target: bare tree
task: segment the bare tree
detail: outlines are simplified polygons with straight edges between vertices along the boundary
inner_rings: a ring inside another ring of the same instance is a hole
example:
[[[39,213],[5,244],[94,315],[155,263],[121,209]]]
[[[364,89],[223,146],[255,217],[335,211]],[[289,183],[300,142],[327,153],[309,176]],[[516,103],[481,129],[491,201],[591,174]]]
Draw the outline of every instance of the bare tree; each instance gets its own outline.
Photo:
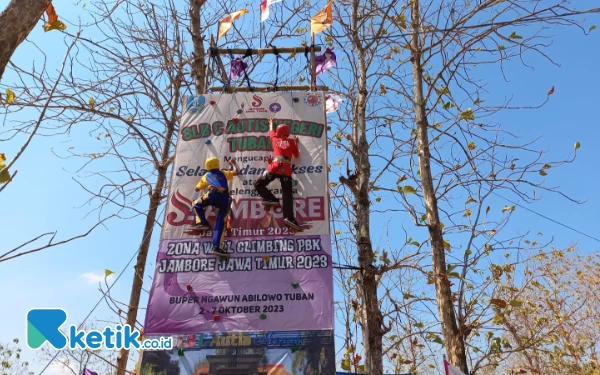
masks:
[[[125,323],[135,327],[147,258],[153,232],[159,221],[159,208],[166,195],[182,96],[190,86],[190,55],[185,46],[186,32],[185,19],[171,0],[160,4],[124,3],[116,10],[103,3],[92,4],[94,16],[101,20],[90,26],[101,38],[81,38],[77,55],[71,61],[68,73],[61,79],[47,110],[47,120],[52,121],[54,133],[75,133],[84,126],[91,139],[96,139],[99,145],[89,150],[79,150],[74,146],[56,153],[63,158],[76,158],[83,160],[76,182],[92,195],[88,203],[96,206],[92,210],[100,221],[114,214],[123,219],[144,216],[144,227],[137,256],[130,300],[123,310],[128,312]],[[39,87],[43,87],[44,77],[33,71],[16,68],[23,82],[33,82]],[[28,103],[27,98],[34,90],[28,85],[16,88],[22,93],[23,107],[35,107],[37,102],[32,100]],[[127,350],[122,350],[117,359],[117,374],[126,372],[129,354]],[[81,178],[89,180],[87,184]]]
[[[501,71],[506,61],[516,58],[523,60],[532,52],[547,57],[543,40],[550,37],[544,34],[550,27],[558,25],[577,25],[573,17],[581,13],[567,8],[564,2],[486,1],[473,3],[456,1],[441,3],[416,0],[404,7],[399,7],[393,16],[394,26],[384,38],[407,50],[410,55],[399,59],[409,67],[392,76],[385,90],[410,103],[412,114],[406,114],[406,108],[397,109],[412,119],[407,126],[397,128],[398,133],[405,130],[409,143],[404,151],[412,154],[400,173],[399,200],[416,225],[427,229],[431,251],[430,283],[434,285],[440,325],[449,360],[464,372],[469,373],[468,356],[472,355],[473,371],[484,362],[481,353],[468,353],[467,338],[479,333],[479,318],[492,310],[489,304],[480,305],[482,295],[492,296],[493,291],[486,289],[488,273],[482,271],[479,262],[495,250],[517,251],[524,246],[515,246],[519,239],[500,239],[498,233],[516,207],[508,205],[502,209],[503,219],[487,215],[499,191],[528,202],[541,198],[535,190],[560,193],[557,188],[546,186],[540,176],[545,176],[549,169],[575,160],[571,157],[558,161],[547,160],[544,150],[535,147],[534,141],[521,143],[516,135],[487,119],[504,109],[538,108],[542,105],[514,106],[509,102],[485,105],[485,83],[478,77],[478,67],[496,63]],[[457,241],[462,243],[462,254],[452,255]],[[403,54],[399,47],[389,54]]]

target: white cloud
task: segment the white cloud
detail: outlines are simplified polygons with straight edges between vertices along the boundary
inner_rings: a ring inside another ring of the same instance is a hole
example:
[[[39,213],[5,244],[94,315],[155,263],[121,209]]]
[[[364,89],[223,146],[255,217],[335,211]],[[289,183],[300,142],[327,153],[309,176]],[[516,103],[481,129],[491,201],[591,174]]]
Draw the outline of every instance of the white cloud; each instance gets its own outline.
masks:
[[[50,375],[73,375],[73,372],[68,368],[62,364],[56,361],[52,362],[54,363],[51,363],[47,370],[45,372]]]
[[[80,275],[84,280],[91,284],[97,284],[100,282],[104,283],[105,277],[104,273],[101,273],[89,272]],[[108,282],[112,281],[114,277],[113,273],[106,278]]]

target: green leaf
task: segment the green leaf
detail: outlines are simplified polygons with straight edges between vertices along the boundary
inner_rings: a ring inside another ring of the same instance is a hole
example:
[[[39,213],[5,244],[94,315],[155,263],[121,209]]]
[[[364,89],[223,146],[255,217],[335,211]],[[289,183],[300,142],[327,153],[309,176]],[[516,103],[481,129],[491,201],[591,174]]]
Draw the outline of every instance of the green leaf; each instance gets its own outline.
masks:
[[[447,110],[451,108],[451,104],[450,102],[446,102],[443,107],[446,111]]]
[[[496,324],[500,325],[504,323],[504,317],[501,315],[496,315],[493,319],[493,323]]]
[[[420,243],[417,241],[413,241],[409,243],[412,245],[418,247],[420,246]]]
[[[381,197],[377,197],[375,200],[376,202],[380,202],[381,201]]]
[[[400,15],[396,17],[396,21],[399,25],[402,28],[406,29],[406,17],[404,14],[400,14]]]
[[[449,278],[456,278],[460,279],[461,277],[459,273],[457,272],[450,272],[448,275]]]
[[[468,248],[465,252],[465,255],[468,256],[472,254],[472,251],[469,249]]]
[[[349,372],[351,370],[350,365],[350,361],[349,359],[345,359],[341,361],[341,366],[344,371],[348,371]]]
[[[415,188],[409,185],[405,185],[402,189],[402,192],[406,194],[412,194],[416,193],[416,192]]]
[[[485,102],[479,98],[477,98],[474,102],[475,105],[479,104],[483,102]]]
[[[474,198],[473,199],[470,195],[465,203],[466,204],[473,203],[477,203],[477,202]]]
[[[578,142],[575,142],[574,147],[575,151],[576,150],[580,148],[580,142],[576,141]]]
[[[505,46],[503,45],[499,45],[498,47],[498,51],[499,50],[501,51],[505,49]]]
[[[448,240],[444,240],[444,245],[443,245],[445,250],[449,251],[451,250],[451,246]]]
[[[380,92],[383,96],[384,95],[388,92],[387,91],[385,86],[382,82],[380,85]]]
[[[521,39],[523,38],[519,35],[515,33],[517,32],[513,31],[509,36],[509,38],[516,39]]]
[[[591,31],[597,28],[595,27],[597,26],[593,25],[591,27],[590,25],[589,31]]]
[[[546,176],[547,174],[543,169],[539,171],[539,174],[542,176]]]
[[[421,322],[418,322],[413,325],[418,328],[423,328],[424,326],[425,325]]]
[[[469,120],[474,121],[475,119],[475,117],[473,113],[471,108],[469,108],[461,113],[460,119],[463,120]]]
[[[510,305],[514,307],[521,307],[523,303],[521,302],[523,301],[513,300],[509,302],[509,306]]]
[[[421,219],[421,221],[426,221],[427,219],[427,213],[423,213],[425,214],[422,214]]]

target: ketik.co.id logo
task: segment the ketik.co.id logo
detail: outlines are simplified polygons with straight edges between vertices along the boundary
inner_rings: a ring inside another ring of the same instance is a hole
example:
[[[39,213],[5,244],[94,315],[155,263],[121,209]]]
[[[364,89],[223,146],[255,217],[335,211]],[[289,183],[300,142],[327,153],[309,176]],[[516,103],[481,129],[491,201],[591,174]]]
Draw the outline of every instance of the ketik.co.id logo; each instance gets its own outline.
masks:
[[[64,349],[68,345],[70,349],[99,349],[103,347],[109,349],[129,349],[133,348],[149,350],[168,350],[172,349],[173,338],[147,339],[140,343],[140,331],[132,330],[129,325],[122,326],[118,325],[113,328],[108,326],[102,331],[93,330],[87,331],[81,331],[74,325],[69,326],[68,338],[59,330],[67,319],[67,313],[62,309],[31,309],[27,315],[27,344],[30,349],[39,349],[46,341],[56,349]]]

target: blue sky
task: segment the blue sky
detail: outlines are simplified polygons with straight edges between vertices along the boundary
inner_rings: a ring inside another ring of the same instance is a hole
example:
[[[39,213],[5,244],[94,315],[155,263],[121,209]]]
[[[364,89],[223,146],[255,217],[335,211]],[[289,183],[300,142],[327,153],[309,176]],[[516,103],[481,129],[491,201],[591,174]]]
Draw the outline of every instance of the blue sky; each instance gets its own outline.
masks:
[[[513,92],[516,99],[530,100],[536,103],[543,101],[550,87],[556,87],[549,104],[538,110],[505,112],[498,119],[526,138],[544,135],[539,144],[550,150],[549,155],[555,158],[567,157],[573,150],[573,143],[581,142],[576,163],[548,172],[548,185],[560,186],[561,190],[579,200],[588,200],[584,205],[576,205],[556,195],[547,194],[543,201],[532,204],[529,208],[597,237],[597,213],[600,209],[600,201],[597,192],[600,131],[598,112],[600,101],[600,71],[597,64],[600,59],[600,33],[596,30],[586,37],[579,30],[561,28],[548,52],[561,67],[553,66],[536,58],[531,60],[536,70],[510,64],[510,82],[505,82],[490,68],[489,92],[499,97]],[[25,344],[25,315],[30,308],[57,307],[68,310],[69,323],[79,324],[99,299],[98,282],[102,280],[105,267],[120,273],[139,246],[143,221],[138,218],[128,221],[112,222],[83,239],[55,248],[0,264],[0,296],[4,302],[0,314],[0,342],[6,342],[17,336]],[[54,138],[37,137],[14,168],[20,171],[14,182],[0,194],[2,250],[12,248],[43,232],[58,231],[58,240],[86,231],[94,221],[94,217],[85,217],[90,207],[77,208],[89,197],[73,180],[71,172],[78,164],[58,159],[50,149],[67,149],[67,136]],[[528,230],[554,234],[557,246],[565,246],[576,241],[582,253],[596,252],[600,245],[596,242],[518,208],[505,235],[516,235]],[[39,23],[29,38],[40,46],[56,46],[59,59],[65,50],[60,32],[44,33]],[[113,296],[123,302],[128,301],[133,268],[129,266],[113,290]],[[28,66],[36,53],[30,44],[22,44],[13,57],[13,62]],[[0,143],[0,152],[6,153],[9,161],[22,144],[15,140]],[[108,319],[112,313],[101,303],[91,318]],[[73,21],[79,14],[80,6],[58,12]],[[154,262],[158,232],[156,232],[149,258],[149,269]],[[84,147],[93,141],[81,141],[77,134],[70,137]],[[381,226],[386,218],[375,217],[373,227]],[[598,17],[588,16],[587,26],[599,22]],[[35,352],[25,349],[25,358],[35,359]],[[1,83],[8,86],[12,77],[8,72]],[[31,368],[37,372],[46,364],[34,363]],[[142,293],[142,307],[147,302],[147,294]],[[0,8],[4,8],[8,1],[2,0]],[[374,232],[374,238],[382,234]]]

